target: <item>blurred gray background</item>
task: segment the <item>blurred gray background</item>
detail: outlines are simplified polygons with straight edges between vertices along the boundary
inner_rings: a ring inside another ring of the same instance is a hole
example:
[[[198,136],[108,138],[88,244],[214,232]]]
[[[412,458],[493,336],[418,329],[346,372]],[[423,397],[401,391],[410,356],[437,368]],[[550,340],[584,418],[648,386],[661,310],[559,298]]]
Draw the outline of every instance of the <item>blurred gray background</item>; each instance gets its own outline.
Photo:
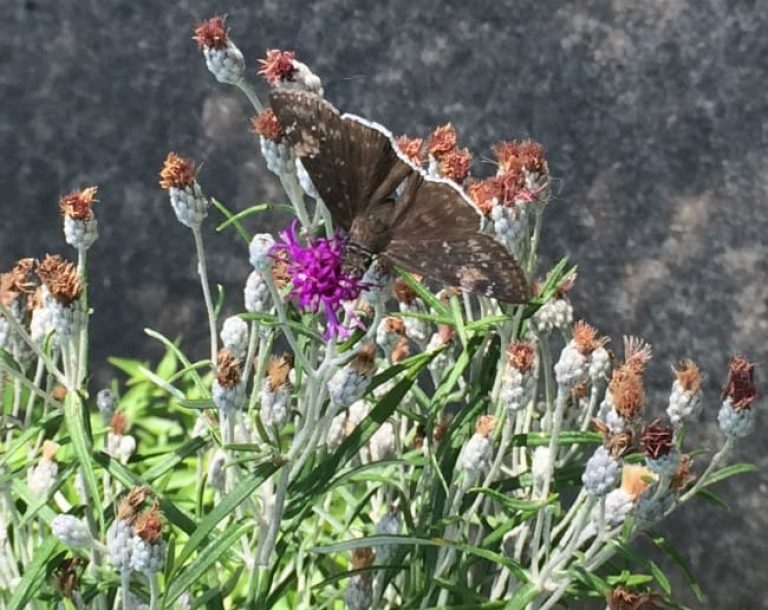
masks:
[[[102,236],[92,250],[94,386],[106,383],[114,373],[104,362],[108,355],[155,358],[160,352],[141,331],[146,325],[183,340],[186,348],[202,358],[206,331],[190,233],[175,220],[156,176],[166,152],[175,150],[205,163],[199,178],[206,191],[238,210],[262,201],[283,201],[275,178],[267,172],[248,127],[250,107],[237,91],[214,82],[190,38],[193,24],[216,13],[228,13],[232,37],[245,53],[252,82],[264,48],[291,48],[323,78],[327,97],[342,108],[388,125],[395,133],[426,134],[437,124],[451,120],[479,160],[490,156],[487,148],[498,139],[531,136],[545,144],[559,195],[547,213],[543,246],[546,262],[568,253],[581,270],[573,296],[578,312],[620,343],[621,334],[633,333],[654,343],[655,355],[649,378],[649,412],[662,412],[671,379],[670,365],[688,355],[698,360],[707,375],[708,411],[695,442],[714,450],[720,441],[714,419],[729,354],[741,351],[763,365],[768,361],[768,156],[768,1],[740,0],[448,1],[444,0],[208,2],[201,0],[164,3],[147,0],[1,0],[0,5],[0,269],[20,257],[65,251],[57,209],[58,196],[91,183],[100,187],[97,211]],[[694,607],[734,610],[768,608],[762,580],[768,554],[766,496],[768,415],[732,459],[756,461],[763,471],[720,486],[733,503],[728,512],[699,501],[663,525],[700,577],[707,599],[700,605],[691,597],[678,570],[669,572],[676,591]],[[230,312],[241,306],[240,286],[249,272],[245,249],[233,233],[215,234],[210,221],[207,234],[212,277],[226,288]],[[284,220],[264,214],[262,229],[272,229]]]

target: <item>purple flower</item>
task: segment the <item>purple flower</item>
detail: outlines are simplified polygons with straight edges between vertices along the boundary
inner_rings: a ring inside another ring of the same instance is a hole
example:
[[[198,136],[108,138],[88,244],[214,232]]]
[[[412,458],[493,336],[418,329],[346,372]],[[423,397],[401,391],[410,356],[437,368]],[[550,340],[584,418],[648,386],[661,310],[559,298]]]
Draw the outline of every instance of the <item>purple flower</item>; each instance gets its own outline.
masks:
[[[337,233],[332,239],[318,237],[307,240],[307,246],[300,244],[296,232],[298,222],[294,221],[289,228],[280,233],[281,243],[275,244],[270,251],[271,256],[286,263],[287,269],[292,285],[290,296],[295,299],[302,310],[316,313],[322,310],[325,314],[328,322],[325,338],[337,336],[345,338],[350,335],[350,330],[342,325],[338,316],[340,309],[346,311],[355,325],[363,326],[352,310],[350,302],[356,299],[367,286],[360,278],[343,272],[343,253],[346,241]]]

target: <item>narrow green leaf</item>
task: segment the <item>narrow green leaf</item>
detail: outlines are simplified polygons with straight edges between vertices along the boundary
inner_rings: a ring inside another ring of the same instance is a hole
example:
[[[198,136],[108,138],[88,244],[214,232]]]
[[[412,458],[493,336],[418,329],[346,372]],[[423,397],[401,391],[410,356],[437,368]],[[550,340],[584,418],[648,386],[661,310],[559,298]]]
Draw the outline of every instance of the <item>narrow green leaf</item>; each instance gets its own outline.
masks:
[[[755,472],[757,468],[754,464],[746,463],[738,463],[723,468],[710,474],[703,482],[703,487],[707,487],[733,476],[740,474]]]
[[[268,209],[270,206],[266,203],[251,206],[233,215],[231,215],[223,222],[218,225],[215,230],[219,232],[245,218],[256,213],[262,212]]]
[[[235,215],[231,213],[224,204],[215,198],[211,198],[211,202],[228,221],[231,220],[231,223],[234,227],[240,237],[242,238],[246,245],[250,245],[251,238],[250,234],[244,229],[239,220],[234,218]]]
[[[197,371],[197,367],[192,364],[180,348],[176,344],[160,333],[150,328],[145,328],[144,331],[147,335],[161,342],[169,352],[173,353],[178,360],[182,363],[183,368],[191,374],[196,385],[205,393],[208,391],[201,377]]]
[[[450,312],[446,306],[429,290],[420,282],[417,281],[410,273],[397,267],[397,271],[401,277],[416,294],[436,312],[442,316],[450,317]]]
[[[80,396],[77,392],[68,392],[65,401],[64,410],[67,427],[77,459],[82,473],[85,486],[89,499],[89,507],[94,513],[99,523],[103,526],[103,513],[101,509],[101,502],[98,482],[94,470],[92,456],[93,449],[92,444],[92,439],[87,436],[87,430],[85,418],[89,416]]]
[[[41,545],[36,548],[32,561],[26,568],[20,582],[15,586],[13,594],[7,606],[7,610],[23,610],[39,588],[44,584],[47,564],[57,546],[57,541],[53,536],[49,536]]]
[[[458,335],[462,346],[466,347],[468,342],[466,330],[464,323],[464,314],[462,310],[462,306],[457,296],[453,295],[450,299],[450,305],[452,317],[452,324],[456,329]]]
[[[694,594],[699,602],[703,601],[703,593],[699,584],[694,576],[690,567],[683,557],[666,539],[664,535],[656,531],[649,531],[648,535],[652,542],[674,562],[682,571],[691,590]]]
[[[151,482],[159,478],[171,470],[186,458],[194,454],[199,450],[205,447],[209,443],[204,437],[196,437],[179,446],[175,447],[171,453],[166,457],[143,473],[143,478],[147,481]]]
[[[700,489],[696,492],[696,496],[701,497],[710,502],[726,510],[730,510],[730,506],[727,501],[717,494],[707,489]]]
[[[559,437],[561,445],[582,444],[599,444],[604,441],[599,433],[583,431],[562,431]],[[533,432],[525,434],[517,434],[512,437],[512,445],[528,447],[546,446],[550,444],[551,435],[544,433]]]

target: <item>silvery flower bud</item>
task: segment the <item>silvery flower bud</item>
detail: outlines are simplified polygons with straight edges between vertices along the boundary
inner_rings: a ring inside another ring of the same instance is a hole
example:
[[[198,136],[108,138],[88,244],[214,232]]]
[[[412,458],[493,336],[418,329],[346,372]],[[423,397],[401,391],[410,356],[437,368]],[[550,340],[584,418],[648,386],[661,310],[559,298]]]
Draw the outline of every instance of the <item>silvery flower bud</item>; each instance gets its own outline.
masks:
[[[571,305],[566,299],[560,298],[553,298],[542,305],[532,318],[532,322],[534,327],[538,333],[543,334],[548,333],[555,329],[563,331],[567,330],[573,321],[573,310]]]
[[[559,386],[566,389],[571,389],[585,380],[587,372],[588,360],[586,356],[580,351],[575,342],[571,340],[566,345],[561,352],[559,359],[554,368],[556,380]]]
[[[218,409],[226,411],[236,411],[241,409],[245,403],[246,395],[244,384],[240,383],[228,387],[221,384],[220,380],[214,380],[212,387],[212,397],[214,404]]]
[[[673,369],[676,376],[670,395],[667,413],[674,427],[678,427],[688,420],[696,417],[700,411],[702,403],[701,396],[701,375],[698,368],[692,360],[684,360]]]
[[[734,409],[731,397],[727,397],[723,402],[718,413],[718,423],[721,430],[728,438],[737,439],[748,436],[752,431],[754,427],[755,417],[755,410],[750,408],[740,409]]]
[[[336,372],[329,381],[327,386],[332,404],[337,408],[342,408],[351,404],[361,398],[365,392],[375,369],[375,353],[372,345],[366,345],[361,348],[351,361]]]
[[[607,494],[605,500],[605,519],[606,525],[610,528],[618,527],[624,522],[634,507],[634,503],[628,493],[621,488],[616,488]]]
[[[107,556],[109,560],[118,570],[122,572],[130,570],[131,566],[133,527],[128,521],[118,518],[112,523],[107,532]]]
[[[78,249],[87,249],[91,247],[98,237],[97,219],[93,216],[86,220],[75,219],[69,216],[64,216],[64,234],[66,243]]]
[[[385,271],[380,262],[376,259],[368,268],[363,275],[360,284],[365,288],[359,297],[369,303],[374,305],[380,301],[386,299],[393,280],[391,272]]]
[[[459,468],[465,470],[472,477],[477,476],[487,468],[493,455],[493,448],[491,436],[496,420],[494,416],[482,416],[477,420],[474,434],[463,447],[458,460],[458,464]]]
[[[376,534],[381,535],[399,535],[402,528],[402,520],[396,507],[392,507],[379,521],[376,525]],[[378,562],[385,563],[393,556],[396,549],[395,545],[381,545],[374,548],[375,554]]]
[[[51,521],[51,528],[54,535],[57,539],[65,545],[73,549],[83,549],[93,547],[95,542],[87,525],[79,519],[71,515],[58,515]]]
[[[180,223],[190,228],[199,228],[206,217],[208,213],[209,201],[203,194],[201,189],[196,180],[193,183],[182,188],[172,187],[168,189],[171,204],[177,218]]]
[[[245,310],[252,313],[257,313],[267,311],[271,306],[271,295],[268,287],[263,277],[260,272],[255,270],[248,276],[244,290],[244,300]]]
[[[236,359],[242,359],[246,356],[248,344],[248,324],[241,318],[237,316],[231,316],[224,321],[220,335],[224,347],[229,350]]]
[[[152,543],[145,540],[138,536],[133,536],[131,543],[132,546],[130,564],[132,569],[148,576],[151,576],[161,571],[164,563],[164,545],[162,541]]]
[[[350,578],[344,597],[345,607],[346,610],[369,610],[373,602],[372,580],[365,575],[359,574]]]
[[[106,388],[99,391],[96,398],[97,408],[101,416],[103,422],[106,424],[110,422],[115,412],[117,405],[117,398],[111,389]]]
[[[41,496],[45,495],[54,484],[58,471],[58,465],[54,458],[59,446],[51,441],[45,441],[43,448],[42,455],[38,463],[29,473],[27,479],[27,485],[34,494]]]
[[[293,164],[294,158],[290,148],[283,142],[277,142],[264,136],[260,136],[260,150],[265,161],[269,171],[278,176],[285,176],[293,173],[295,169]]]
[[[33,308],[30,324],[30,335],[32,339],[38,346],[42,346],[45,340],[55,331],[53,315],[50,307],[45,305]],[[3,347],[2,334],[2,326],[5,320],[0,318],[0,347]],[[58,338],[54,335],[53,340],[56,345]],[[43,288],[44,292],[47,289]]]
[[[526,205],[517,205],[511,208],[503,205],[494,205],[491,210],[491,216],[494,232],[497,237],[513,255],[519,258],[524,254],[530,230],[529,212]]]
[[[272,265],[272,259],[270,256],[270,251],[275,243],[274,237],[267,233],[261,233],[253,236],[249,246],[249,261],[255,270],[262,272],[270,272]]]
[[[204,48],[203,53],[208,70],[213,74],[217,81],[226,84],[234,84],[242,80],[245,69],[245,63],[242,53],[237,46],[228,39],[227,44],[222,48]]]
[[[212,488],[220,493],[224,491],[225,483],[225,469],[227,460],[226,453],[220,449],[217,449],[209,461],[207,475],[207,484]]]
[[[585,471],[582,476],[582,482],[586,493],[593,496],[600,496],[605,495],[616,486],[619,480],[619,468],[620,464],[618,460],[611,456],[608,450],[603,446],[599,446],[587,462]]]
[[[136,439],[130,435],[117,434],[110,432],[107,437],[107,441],[105,450],[107,454],[124,464],[128,462],[130,458],[136,450]]]
[[[291,402],[291,390],[290,386],[282,387],[275,389],[271,389],[269,379],[263,379],[260,394],[260,414],[263,424],[268,427],[274,426],[280,430],[289,420],[291,412],[290,404]]]
[[[296,174],[299,182],[305,194],[311,198],[317,200],[321,198],[315,186],[300,159],[296,158],[295,163]]]
[[[606,379],[610,370],[611,361],[609,352],[604,346],[600,346],[592,352],[590,358],[589,369],[588,373],[592,384],[594,385]]]
[[[379,428],[371,437],[369,441],[369,446],[371,462],[375,462],[389,459],[395,456],[396,452],[396,443],[395,428],[391,422],[384,422]]]
[[[51,318],[51,323],[56,332],[59,341],[61,345],[66,345],[77,335],[84,324],[86,319],[86,315],[82,310],[79,298],[67,306],[52,299],[44,306],[49,309]]]

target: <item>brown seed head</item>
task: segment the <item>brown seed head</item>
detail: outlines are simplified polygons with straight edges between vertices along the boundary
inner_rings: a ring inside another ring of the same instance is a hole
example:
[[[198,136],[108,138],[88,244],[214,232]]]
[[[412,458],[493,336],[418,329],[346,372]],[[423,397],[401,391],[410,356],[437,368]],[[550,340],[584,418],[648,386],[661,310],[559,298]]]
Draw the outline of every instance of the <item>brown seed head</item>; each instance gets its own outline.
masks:
[[[733,409],[738,411],[749,409],[757,396],[757,388],[754,375],[755,365],[749,361],[746,357],[740,356],[735,356],[730,359],[728,375],[726,385],[723,390],[723,398],[729,398]]]
[[[635,419],[639,415],[644,403],[644,390],[642,377],[632,369],[624,366],[614,369],[609,387],[613,401],[614,407],[618,414],[628,421]]]
[[[282,81],[289,80],[292,78],[296,70],[294,63],[295,55],[294,51],[282,51],[278,49],[268,49],[265,58],[259,60],[261,67],[257,74],[263,75],[270,85],[274,85]]]
[[[466,188],[468,196],[473,200],[478,208],[484,215],[489,216],[493,207],[501,200],[501,181],[496,177],[492,177],[481,180],[473,180]]]
[[[457,145],[457,136],[456,129],[449,123],[436,128],[429,137],[427,147],[429,153],[438,160],[447,153],[455,149]]]
[[[116,410],[112,416],[110,422],[110,426],[114,434],[119,435],[123,435],[127,428],[128,424],[128,420],[125,411],[121,410]]]
[[[240,363],[229,350],[223,348],[218,352],[217,359],[216,379],[221,386],[225,388],[232,388],[236,386],[240,383],[241,379]]]
[[[136,520],[134,526],[134,533],[143,540],[151,544],[157,544],[162,538],[162,533],[164,522],[159,510],[159,502],[156,500],[152,507],[140,515]]]
[[[373,564],[375,555],[373,549],[368,547],[365,547],[352,550],[352,565],[354,570],[358,570],[363,569]]]
[[[166,190],[172,188],[183,189],[191,186],[194,184],[197,171],[194,162],[187,158],[182,157],[173,152],[169,152],[165,160],[159,175],[160,179],[159,183],[161,187]]]
[[[517,341],[510,344],[506,350],[507,360],[509,365],[524,373],[530,370],[535,362],[536,353],[535,348],[531,343],[521,341]]]
[[[407,283],[402,277],[397,277],[393,283],[392,291],[394,296],[399,302],[411,305],[417,298],[417,294]]]
[[[641,445],[646,456],[652,459],[656,459],[668,455],[674,447],[674,429],[672,426],[665,424],[661,418],[658,418],[644,427],[641,434]]]
[[[286,353],[279,356],[271,356],[267,364],[266,373],[269,389],[274,392],[280,389],[286,388],[290,385],[288,380],[293,363],[293,359],[291,355]]]
[[[441,442],[446,436],[451,422],[451,417],[446,417],[434,426],[432,436],[434,441],[437,443]]]
[[[288,270],[289,264],[285,255],[283,254],[275,257],[271,269],[272,278],[277,288],[281,290],[287,286],[291,282],[291,277]]]
[[[221,49],[226,48],[229,40],[228,35],[229,28],[225,26],[226,17],[222,16],[215,16],[207,20],[200,22],[194,30],[193,39],[197,42],[199,50],[203,50],[207,48],[214,49]]]
[[[375,348],[373,344],[367,344],[362,346],[355,356],[351,361],[350,366],[358,373],[363,376],[368,376],[372,374],[376,367],[375,362]]]
[[[96,200],[97,187],[92,186],[79,191],[75,191],[63,196],[59,200],[59,207],[62,214],[76,220],[86,221],[92,217],[92,207]]]
[[[644,373],[647,364],[652,357],[652,349],[650,344],[639,338],[631,336],[624,336],[624,367],[628,368],[634,371],[639,375]]]
[[[475,432],[483,436],[488,436],[492,433],[496,423],[496,417],[489,415],[485,415],[480,417],[476,421]]]
[[[677,380],[684,390],[693,394],[697,392],[700,388],[702,379],[700,370],[696,364],[691,359],[684,359],[677,366],[673,366],[673,371]]]
[[[384,317],[383,323],[385,332],[389,333],[393,333],[401,336],[405,336],[405,325],[403,319],[392,316]]]
[[[398,363],[407,358],[410,352],[408,339],[403,336],[398,341],[391,353],[391,359],[393,363]]]
[[[691,471],[693,460],[689,454],[682,454],[680,457],[677,468],[670,481],[670,490],[678,492],[682,491],[690,485],[696,478]]]
[[[37,275],[48,290],[51,296],[63,305],[70,305],[79,298],[82,292],[82,285],[75,265],[64,260],[59,255],[48,255],[37,267]]]
[[[598,432],[603,436],[604,440],[603,444],[611,456],[618,459],[623,457],[632,452],[635,445],[635,438],[631,428],[628,427],[617,433],[613,432],[611,428],[604,422],[598,418],[593,417],[592,422]]]
[[[472,158],[471,154],[467,148],[462,149],[454,149],[442,155],[439,161],[439,170],[441,175],[460,184],[469,176]]]
[[[622,468],[622,474],[621,489],[634,501],[641,496],[656,478],[652,471],[642,465],[636,464],[624,464]]]
[[[543,174],[547,173],[547,163],[544,157],[544,151],[541,145],[531,140],[525,140],[521,141],[502,141],[493,146],[492,150],[503,173],[505,173],[511,170],[521,169],[534,174]]]
[[[592,352],[606,343],[606,338],[599,337],[597,331],[594,327],[583,321],[577,321],[573,327],[572,336],[575,345],[579,352],[585,355],[591,354]]]
[[[255,117],[251,119],[252,128],[255,133],[265,138],[274,142],[280,142],[284,134],[282,128],[276,115],[271,108],[265,108]]]
[[[423,162],[424,154],[424,140],[421,138],[413,138],[403,135],[396,138],[396,144],[401,153],[409,159],[414,165],[421,166]]]
[[[117,509],[117,519],[133,524],[138,516],[140,507],[151,493],[149,486],[141,486],[139,487],[133,487],[119,503]]]
[[[456,332],[455,327],[449,325],[441,324],[437,326],[437,332],[441,342],[443,345],[447,345],[452,342],[455,336]]]
[[[39,282],[36,274],[37,260],[33,258],[25,258],[17,261],[9,272],[0,274],[0,302],[6,306],[10,306],[15,300],[21,296],[26,296],[28,299],[37,289]],[[30,303],[28,300],[27,304],[29,307]]]
[[[606,596],[606,600],[608,605],[608,610],[657,610],[659,607],[654,603],[659,597],[654,594],[641,594],[634,592],[623,586],[619,586],[610,591]]]

